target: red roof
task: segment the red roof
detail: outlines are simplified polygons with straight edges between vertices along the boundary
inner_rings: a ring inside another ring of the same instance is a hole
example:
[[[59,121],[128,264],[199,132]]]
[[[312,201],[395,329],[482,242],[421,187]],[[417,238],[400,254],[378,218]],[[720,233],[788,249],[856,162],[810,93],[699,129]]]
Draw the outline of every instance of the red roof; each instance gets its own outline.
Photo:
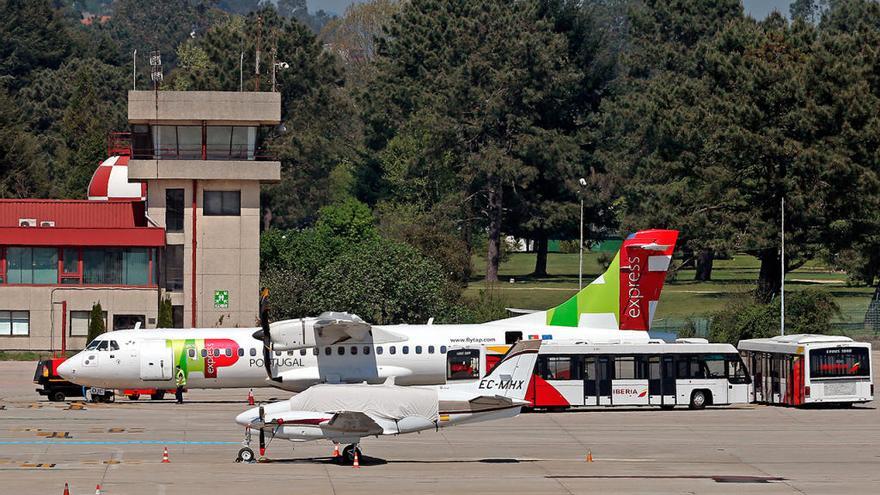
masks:
[[[164,229],[147,225],[144,202],[113,202],[78,200],[0,199],[0,245],[115,246],[164,246]],[[21,227],[24,221],[34,221],[34,226]]]

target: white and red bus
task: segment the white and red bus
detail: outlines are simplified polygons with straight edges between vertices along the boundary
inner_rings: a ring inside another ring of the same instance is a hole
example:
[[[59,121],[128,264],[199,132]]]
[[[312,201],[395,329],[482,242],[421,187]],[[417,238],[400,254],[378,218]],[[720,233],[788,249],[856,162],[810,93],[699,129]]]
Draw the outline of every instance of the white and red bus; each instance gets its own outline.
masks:
[[[855,342],[847,337],[822,335],[798,334],[769,338],[743,340],[739,342],[738,348],[754,379],[754,387],[751,393],[751,402],[797,406],[813,403],[834,403],[847,404],[867,402],[873,400],[873,387],[871,363],[871,343]]]
[[[730,344],[711,344],[703,339],[682,339],[673,344],[655,340],[645,343],[619,343],[597,344],[586,342],[545,342],[540,349],[535,371],[526,399],[536,408],[556,409],[591,406],[659,406],[666,409],[685,404],[694,409],[701,409],[708,405],[722,405],[747,402],[751,379],[736,349]]]

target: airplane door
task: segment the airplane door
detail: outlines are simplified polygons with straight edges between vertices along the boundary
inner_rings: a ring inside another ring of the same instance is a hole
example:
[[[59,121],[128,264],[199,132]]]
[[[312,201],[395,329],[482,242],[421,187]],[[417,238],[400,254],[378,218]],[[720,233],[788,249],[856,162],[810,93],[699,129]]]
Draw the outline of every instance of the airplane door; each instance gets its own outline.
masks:
[[[598,357],[597,365],[598,399],[598,405],[611,405],[611,395],[612,381],[614,377],[614,373],[613,362],[611,358],[607,356]]]
[[[676,405],[676,382],[675,365],[673,356],[663,356],[661,363],[661,381],[662,405]]]
[[[596,369],[597,364],[595,356],[588,356],[585,358],[584,371],[584,385],[585,405],[590,406],[598,405],[598,385]]]
[[[173,361],[171,348],[167,347],[164,341],[147,341],[142,348],[140,355],[140,376],[142,380],[170,380],[172,377]]]

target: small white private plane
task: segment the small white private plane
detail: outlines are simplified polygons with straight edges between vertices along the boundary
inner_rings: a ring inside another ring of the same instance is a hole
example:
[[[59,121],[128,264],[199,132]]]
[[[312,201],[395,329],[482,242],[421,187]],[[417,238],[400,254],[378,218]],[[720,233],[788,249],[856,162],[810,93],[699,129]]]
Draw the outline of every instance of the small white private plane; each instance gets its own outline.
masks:
[[[319,316],[268,323],[265,306],[260,309],[264,328],[240,328],[125,330],[104,333],[58,367],[58,373],[67,380],[85,386],[112,389],[173,388],[176,365],[187,374],[187,388],[274,387],[299,392],[317,383],[381,383],[393,376],[398,385],[437,385],[460,379],[472,380],[480,377],[480,356],[483,346],[499,354],[519,340],[563,340],[588,339],[594,342],[646,342],[678,234],[671,230],[644,230],[627,237],[606,272],[561,305],[543,311],[481,324],[371,325],[351,313],[326,313]]]
[[[346,444],[339,461],[351,463],[360,455],[359,444],[364,437],[394,435],[433,430],[455,425],[515,417],[529,402],[524,399],[541,344],[541,340],[525,340],[513,345],[486,377],[476,382],[434,387],[404,387],[395,385],[393,376],[381,385],[359,384],[318,384],[289,399],[252,408],[238,415],[235,421],[246,428],[244,446],[239,452],[237,461],[254,461],[254,451],[250,448],[251,430],[259,430],[259,450],[261,459],[265,454],[266,436],[300,442],[326,439],[336,444]]]

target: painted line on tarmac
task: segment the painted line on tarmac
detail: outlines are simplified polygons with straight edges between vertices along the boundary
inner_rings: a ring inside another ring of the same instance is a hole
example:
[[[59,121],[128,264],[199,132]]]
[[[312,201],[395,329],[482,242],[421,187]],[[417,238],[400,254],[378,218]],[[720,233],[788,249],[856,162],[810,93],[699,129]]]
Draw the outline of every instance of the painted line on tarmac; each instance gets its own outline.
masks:
[[[240,445],[242,442],[224,441],[173,441],[151,440],[136,440],[102,441],[80,440],[71,440],[69,441],[0,441],[0,445],[139,445],[235,445]]]

